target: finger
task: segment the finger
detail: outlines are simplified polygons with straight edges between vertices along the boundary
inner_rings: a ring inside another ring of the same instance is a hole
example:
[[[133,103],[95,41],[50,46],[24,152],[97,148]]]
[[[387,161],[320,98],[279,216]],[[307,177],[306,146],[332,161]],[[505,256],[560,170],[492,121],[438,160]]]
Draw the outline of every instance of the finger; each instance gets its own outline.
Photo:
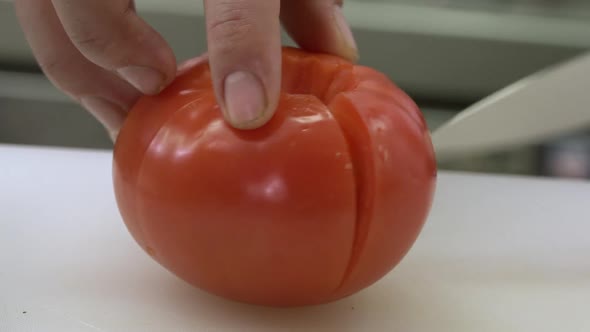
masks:
[[[280,0],[204,0],[207,26],[208,48],[214,87],[219,102],[229,123],[237,128],[246,129],[256,128],[266,123],[274,113],[278,102],[281,80],[281,67]]]
[[[64,31],[57,17],[51,2],[34,0],[15,0],[16,12],[24,33],[39,64],[46,75],[57,87],[71,97],[80,102],[106,127],[111,136],[116,136],[126,114],[126,110],[135,102],[139,95],[138,91],[114,74],[97,66],[86,59],[74,46]]]
[[[283,0],[281,4],[281,19],[286,29],[295,42],[303,48],[309,51],[327,53],[337,55],[352,61],[358,61],[358,52],[355,40],[351,30],[342,12],[342,0]]]
[[[135,13],[132,0],[52,0],[58,16],[71,40],[84,56],[96,64],[106,69],[115,71],[144,94],[156,94],[175,77],[176,66],[173,52],[162,37]]]

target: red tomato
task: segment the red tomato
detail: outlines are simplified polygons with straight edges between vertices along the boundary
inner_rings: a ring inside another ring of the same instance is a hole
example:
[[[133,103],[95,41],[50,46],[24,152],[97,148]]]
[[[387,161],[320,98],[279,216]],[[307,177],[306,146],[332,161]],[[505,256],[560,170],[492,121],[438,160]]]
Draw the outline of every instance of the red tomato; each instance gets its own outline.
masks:
[[[114,154],[114,186],[120,212],[133,238],[158,262],[184,280],[208,292],[237,301],[276,306],[312,305],[338,300],[370,286],[396,266],[414,243],[428,215],[435,187],[436,165],[429,133],[419,109],[409,97],[383,75],[370,68],[354,65],[333,56],[306,53],[291,47],[283,49],[283,79],[281,99],[276,114],[268,124],[256,130],[236,130],[226,124],[214,96],[208,64],[202,63],[188,68],[161,95],[142,98],[131,111],[116,143]]]

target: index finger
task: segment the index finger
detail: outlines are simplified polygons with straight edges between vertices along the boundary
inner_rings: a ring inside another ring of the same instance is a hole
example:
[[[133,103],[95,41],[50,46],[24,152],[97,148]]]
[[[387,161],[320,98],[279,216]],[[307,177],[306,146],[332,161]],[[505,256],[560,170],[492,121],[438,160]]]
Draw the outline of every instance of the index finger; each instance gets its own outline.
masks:
[[[58,16],[68,36],[79,51],[92,62],[108,70],[115,71],[144,94],[156,94],[175,77],[176,70],[176,61],[172,51],[164,39],[151,27],[136,14],[131,0],[52,0]]]

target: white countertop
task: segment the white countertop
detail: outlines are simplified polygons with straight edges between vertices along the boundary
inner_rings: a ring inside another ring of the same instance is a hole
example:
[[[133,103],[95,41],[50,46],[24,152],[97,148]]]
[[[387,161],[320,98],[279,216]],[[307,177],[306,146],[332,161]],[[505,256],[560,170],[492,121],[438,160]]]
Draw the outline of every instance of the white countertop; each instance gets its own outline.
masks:
[[[180,281],[151,260],[132,240],[119,217],[112,192],[110,152],[0,146],[0,331],[82,332],[87,331],[123,332],[196,331],[336,331],[472,332],[551,331],[590,332],[590,183],[585,182],[449,173],[442,172],[431,218],[414,248],[399,267],[382,280],[365,291],[342,301],[319,307],[295,309],[268,309],[233,303],[204,294]]]

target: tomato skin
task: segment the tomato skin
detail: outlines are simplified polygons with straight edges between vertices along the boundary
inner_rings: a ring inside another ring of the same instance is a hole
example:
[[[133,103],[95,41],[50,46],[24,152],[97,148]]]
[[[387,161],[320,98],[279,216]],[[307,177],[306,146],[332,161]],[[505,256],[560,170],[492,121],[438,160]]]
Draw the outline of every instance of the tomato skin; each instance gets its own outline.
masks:
[[[144,97],[132,110],[118,137],[114,150],[113,176],[116,198],[124,222],[139,245],[163,266],[191,284],[211,293],[237,301],[274,306],[293,306],[319,304],[349,296],[375,283],[397,265],[415,241],[427,217],[435,188],[436,164],[427,128],[418,108],[413,101],[383,75],[369,68],[353,65],[335,57],[286,48],[283,52],[283,82],[281,99],[275,116],[261,129],[242,131],[233,129],[224,121],[214,96],[207,62],[186,69],[170,87],[158,96]]]

